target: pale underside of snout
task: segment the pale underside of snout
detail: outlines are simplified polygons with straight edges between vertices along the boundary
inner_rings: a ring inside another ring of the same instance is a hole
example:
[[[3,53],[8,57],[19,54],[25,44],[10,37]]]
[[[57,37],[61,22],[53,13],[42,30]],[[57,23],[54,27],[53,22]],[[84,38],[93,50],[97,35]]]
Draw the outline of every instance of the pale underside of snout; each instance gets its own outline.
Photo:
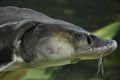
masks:
[[[77,59],[77,57],[81,59],[81,60],[90,59],[98,59],[100,56],[101,55],[104,57],[108,55],[112,52],[117,48],[117,42],[113,40],[109,40],[109,42],[107,42],[107,45],[105,45],[97,47],[90,48],[85,50],[80,50],[79,48],[78,53],[73,57],[76,57]]]

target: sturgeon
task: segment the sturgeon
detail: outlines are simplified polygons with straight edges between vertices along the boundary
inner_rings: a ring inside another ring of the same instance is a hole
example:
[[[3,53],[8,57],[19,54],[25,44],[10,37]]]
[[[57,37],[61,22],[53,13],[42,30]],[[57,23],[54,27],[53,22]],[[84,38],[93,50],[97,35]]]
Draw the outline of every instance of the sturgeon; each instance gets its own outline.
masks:
[[[8,6],[6,7],[0,7],[0,71],[11,71],[25,69],[38,68],[56,66],[74,63],[78,62],[80,60],[95,59],[99,59],[100,56],[104,57],[108,55],[112,52],[117,48],[117,42],[114,40],[106,40],[96,36],[80,27],[65,21],[57,19],[54,19],[34,10],[25,8],[20,8],[12,6]],[[101,59],[100,62],[101,64]]]

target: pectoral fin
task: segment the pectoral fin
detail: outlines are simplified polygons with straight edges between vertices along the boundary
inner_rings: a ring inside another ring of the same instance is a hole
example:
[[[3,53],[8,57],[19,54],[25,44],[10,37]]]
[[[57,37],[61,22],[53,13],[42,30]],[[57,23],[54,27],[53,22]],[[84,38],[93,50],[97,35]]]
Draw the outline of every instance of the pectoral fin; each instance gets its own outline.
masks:
[[[10,47],[5,47],[1,49],[0,52],[0,71],[1,71],[9,66],[14,62],[14,58],[13,51]]]

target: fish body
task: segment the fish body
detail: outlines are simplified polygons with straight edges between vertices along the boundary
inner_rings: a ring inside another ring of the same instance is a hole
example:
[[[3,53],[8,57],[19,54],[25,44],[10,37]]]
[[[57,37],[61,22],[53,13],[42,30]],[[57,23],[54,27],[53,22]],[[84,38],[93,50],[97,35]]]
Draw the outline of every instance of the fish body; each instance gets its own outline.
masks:
[[[80,60],[93,59],[98,59],[101,54],[103,57],[108,55],[117,48],[117,42],[114,40],[105,40],[96,36],[80,27],[71,23],[62,20],[56,19],[51,18],[39,12],[35,11],[31,9],[14,7],[13,6],[10,6],[6,7],[0,7],[0,71],[9,71],[25,69],[55,66],[62,65],[74,63]]]

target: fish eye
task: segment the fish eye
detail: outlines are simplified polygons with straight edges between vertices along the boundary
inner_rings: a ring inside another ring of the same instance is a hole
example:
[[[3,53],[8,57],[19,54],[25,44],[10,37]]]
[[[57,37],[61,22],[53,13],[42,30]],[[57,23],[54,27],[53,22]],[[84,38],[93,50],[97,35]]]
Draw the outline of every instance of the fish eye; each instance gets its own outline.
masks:
[[[82,34],[80,33],[76,33],[76,35],[75,35],[77,39],[81,39],[82,38]]]

